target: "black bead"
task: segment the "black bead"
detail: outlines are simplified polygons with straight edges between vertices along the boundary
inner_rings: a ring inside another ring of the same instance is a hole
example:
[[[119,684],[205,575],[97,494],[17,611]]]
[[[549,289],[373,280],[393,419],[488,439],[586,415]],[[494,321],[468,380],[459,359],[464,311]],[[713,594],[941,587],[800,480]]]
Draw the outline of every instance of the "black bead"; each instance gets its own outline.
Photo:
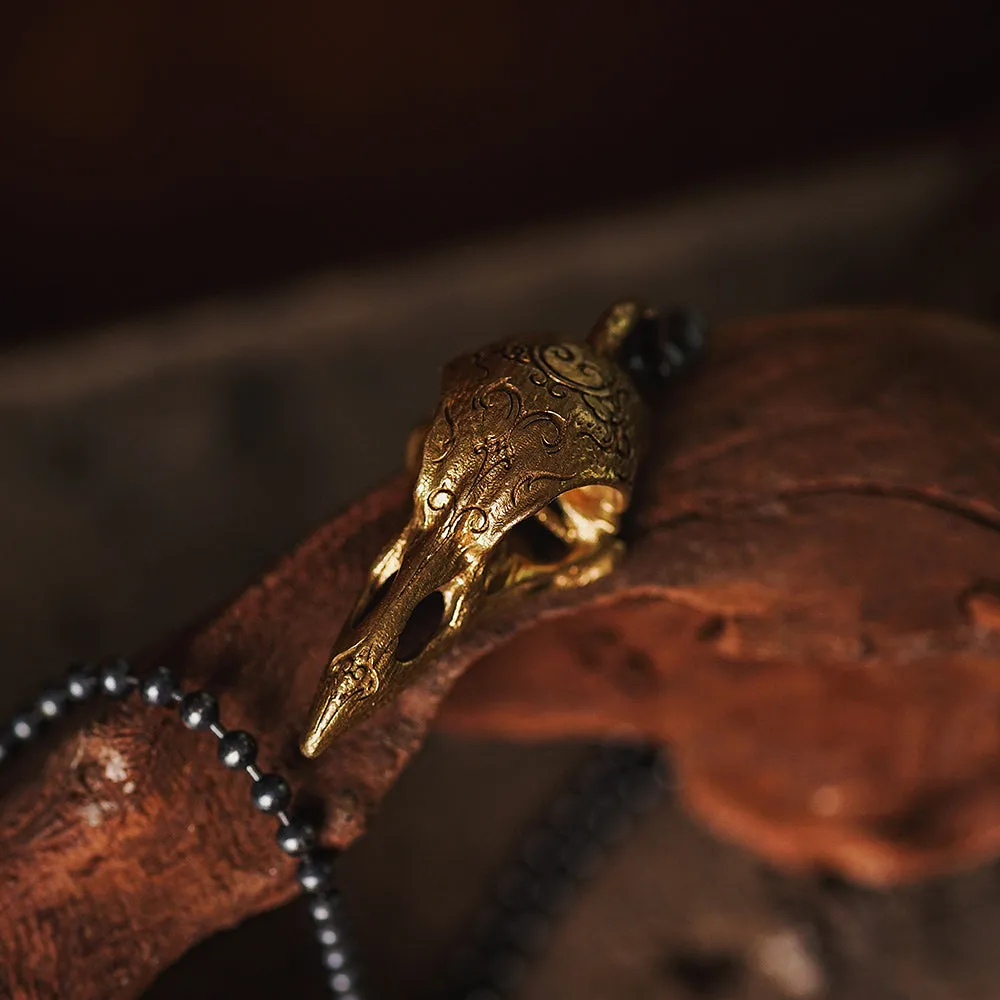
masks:
[[[219,759],[224,766],[230,769],[244,768],[255,763],[257,751],[256,741],[249,733],[239,730],[235,730],[227,733],[220,738],[218,753]]]
[[[315,842],[315,831],[309,823],[297,818],[292,818],[288,823],[280,824],[276,837],[279,847],[286,853],[290,855],[299,855],[311,849]]]
[[[578,789],[585,794],[600,794],[603,790],[616,782],[619,759],[613,751],[607,749],[599,753],[585,764],[577,776],[575,783]]]
[[[505,908],[511,910],[521,910],[530,905],[535,878],[533,874],[524,867],[518,866],[509,870],[502,875],[496,890],[497,901]]]
[[[344,998],[354,995],[355,986],[354,977],[348,972],[343,969],[332,974],[328,980],[328,984],[335,995]]]
[[[44,693],[39,699],[36,706],[38,714],[45,719],[54,719],[61,715],[65,709],[68,698],[67,692],[62,689],[53,689]]]
[[[694,309],[676,308],[667,313],[665,320],[665,331],[667,340],[683,354],[686,363],[705,348],[707,337],[707,323],[705,317]]]
[[[12,737],[8,734],[0,734],[0,764],[10,755],[12,748]]]
[[[555,832],[550,829],[545,829],[536,833],[529,838],[522,849],[522,859],[525,866],[536,873],[543,873],[553,868],[558,861],[561,843]]]
[[[324,858],[306,857],[300,863],[297,870],[297,879],[304,892],[313,893],[325,891],[331,887],[332,877],[332,865]]]
[[[549,811],[549,819],[552,826],[559,832],[578,828],[586,819],[587,805],[584,797],[575,792],[568,792],[561,795],[551,807]]]
[[[11,720],[10,729],[11,733],[16,740],[23,742],[31,739],[36,736],[39,728],[40,718],[35,711],[27,711],[16,716]]]
[[[540,913],[556,915],[565,913],[576,894],[576,886],[569,876],[562,871],[548,873],[537,880],[532,893],[532,905]]]
[[[664,791],[664,774],[658,762],[638,767],[622,777],[619,785],[618,794],[625,805],[634,812],[642,813],[649,811],[662,798]]]
[[[524,913],[513,919],[507,929],[507,938],[511,945],[524,955],[536,955],[544,948],[548,941],[551,933],[550,921],[543,915],[535,913]]]
[[[171,705],[178,690],[178,684],[171,670],[164,666],[158,666],[148,673],[142,680],[140,686],[140,694],[143,702],[148,705],[164,707]]]
[[[587,833],[581,833],[566,844],[561,857],[561,868],[571,877],[580,881],[586,881],[593,877],[598,871],[605,856],[601,846]]]
[[[676,309],[664,314],[649,312],[640,317],[623,341],[620,353],[621,362],[629,372],[640,391],[647,393],[655,392],[674,378],[679,370],[686,368],[703,347],[706,339],[706,323],[700,315],[690,310]]]
[[[194,730],[206,730],[219,721],[219,710],[218,703],[214,696],[204,691],[197,691],[186,695],[180,703],[180,716],[183,723],[187,728]]]
[[[100,685],[102,690],[106,695],[117,698],[126,695],[131,689],[134,679],[131,675],[129,663],[123,659],[117,659],[102,666],[99,672]]]
[[[502,927],[503,922],[507,919],[508,913],[499,903],[495,904],[491,902],[478,913],[472,921],[470,927],[471,933],[470,937],[481,947],[487,943],[496,940],[498,936],[498,929]]]
[[[96,692],[98,685],[98,677],[93,668],[86,664],[74,664],[67,673],[66,690],[70,699],[77,702],[83,701],[91,697]]]
[[[334,945],[322,948],[321,961],[325,968],[332,971],[338,971],[344,969],[347,964],[347,956],[340,945]]]
[[[331,947],[342,942],[342,935],[340,930],[334,922],[326,920],[322,922],[318,922],[316,930],[317,939],[322,947]]]
[[[281,811],[289,804],[291,797],[291,791],[286,781],[278,774],[264,774],[254,784],[251,791],[252,798],[256,807],[263,812],[272,813]]]
[[[323,924],[333,919],[339,909],[339,896],[334,894],[309,896],[308,905],[311,916],[318,924]]]

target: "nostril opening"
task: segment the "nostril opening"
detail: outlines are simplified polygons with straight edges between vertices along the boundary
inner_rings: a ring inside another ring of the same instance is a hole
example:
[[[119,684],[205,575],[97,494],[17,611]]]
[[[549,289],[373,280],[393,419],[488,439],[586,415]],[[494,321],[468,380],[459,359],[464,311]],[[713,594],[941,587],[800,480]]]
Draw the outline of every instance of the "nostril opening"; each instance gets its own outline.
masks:
[[[374,592],[364,606],[357,612],[352,621],[352,627],[357,627],[368,617],[383,600],[391,587],[396,577],[397,573],[393,572]]]
[[[404,663],[411,661],[421,654],[438,630],[444,615],[445,604],[443,594],[439,591],[434,591],[426,597],[415,607],[401,633],[397,644],[396,659]]]

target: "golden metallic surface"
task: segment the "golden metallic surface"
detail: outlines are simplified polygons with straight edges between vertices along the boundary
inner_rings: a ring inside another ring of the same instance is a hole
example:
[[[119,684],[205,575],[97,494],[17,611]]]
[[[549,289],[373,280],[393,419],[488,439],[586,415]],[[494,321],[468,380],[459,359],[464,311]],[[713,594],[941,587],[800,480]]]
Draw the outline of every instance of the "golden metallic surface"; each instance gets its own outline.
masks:
[[[615,359],[623,340],[643,312],[637,304],[627,301],[610,307],[583,343],[534,337],[494,344],[451,362],[444,371],[441,400],[431,423],[417,430],[407,446],[408,465],[416,471],[412,516],[403,531],[376,560],[353,613],[341,632],[317,693],[300,749],[308,757],[318,756],[337,735],[358,722],[411,681],[462,627],[504,593],[586,585],[611,571],[623,547],[617,536],[622,513],[628,505],[644,439],[645,409],[629,377]]]

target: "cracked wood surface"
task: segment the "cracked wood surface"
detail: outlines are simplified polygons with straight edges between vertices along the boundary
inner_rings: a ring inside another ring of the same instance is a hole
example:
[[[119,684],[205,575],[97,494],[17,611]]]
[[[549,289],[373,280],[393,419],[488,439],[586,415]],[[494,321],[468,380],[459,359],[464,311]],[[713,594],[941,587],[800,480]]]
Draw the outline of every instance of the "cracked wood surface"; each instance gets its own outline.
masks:
[[[335,519],[229,607],[142,660],[174,663],[189,681],[223,694],[223,722],[261,735],[263,766],[284,771],[326,808],[325,840],[341,846],[355,837],[420,740],[452,681],[475,660],[437,716],[443,728],[523,737],[640,733],[672,744],[687,803],[716,829],[789,866],[832,866],[864,881],[885,882],[975,861],[996,851],[1000,837],[1000,613],[1000,344],[991,332],[959,321],[894,311],[797,315],[720,329],[704,370],[657,409],[656,442],[631,516],[631,554],[617,575],[587,590],[530,600],[470,629],[413,688],[311,765],[293,751],[323,659],[378,547],[406,517],[407,483],[395,479]],[[246,781],[216,766],[212,740],[135,705],[105,707],[79,730],[61,729],[45,762],[31,755],[13,770],[0,805],[0,992],[27,998],[133,996],[192,943],[291,896],[291,865],[277,856],[270,820],[250,815]]]

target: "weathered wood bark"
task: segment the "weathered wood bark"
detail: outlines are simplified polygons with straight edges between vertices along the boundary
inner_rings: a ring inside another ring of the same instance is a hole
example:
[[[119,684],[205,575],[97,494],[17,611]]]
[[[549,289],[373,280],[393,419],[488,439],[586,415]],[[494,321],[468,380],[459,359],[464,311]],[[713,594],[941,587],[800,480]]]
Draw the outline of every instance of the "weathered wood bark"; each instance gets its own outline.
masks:
[[[454,729],[524,736],[633,732],[672,743],[689,802],[719,829],[788,864],[826,864],[875,882],[984,858],[1000,841],[1000,653],[1000,340],[972,325],[900,312],[800,315],[721,330],[705,370],[657,412],[657,439],[634,510],[631,553],[618,575],[588,590],[530,600],[472,628],[420,682],[313,765],[299,761],[293,747],[328,648],[381,541],[402,523],[408,498],[405,481],[392,482],[336,519],[224,612],[148,657],[178,665],[188,681],[222,693],[225,723],[261,734],[263,765],[284,771],[327,805],[326,842],[349,843],[417,745],[448,684],[471,662],[496,649],[459,684],[439,720]],[[270,820],[251,816],[245,779],[216,766],[211,739],[182,731],[174,720],[131,704],[111,707],[77,731],[65,730],[47,760],[22,761],[0,806],[0,991],[19,997],[132,997],[191,942],[291,896],[291,865],[277,856]]]

